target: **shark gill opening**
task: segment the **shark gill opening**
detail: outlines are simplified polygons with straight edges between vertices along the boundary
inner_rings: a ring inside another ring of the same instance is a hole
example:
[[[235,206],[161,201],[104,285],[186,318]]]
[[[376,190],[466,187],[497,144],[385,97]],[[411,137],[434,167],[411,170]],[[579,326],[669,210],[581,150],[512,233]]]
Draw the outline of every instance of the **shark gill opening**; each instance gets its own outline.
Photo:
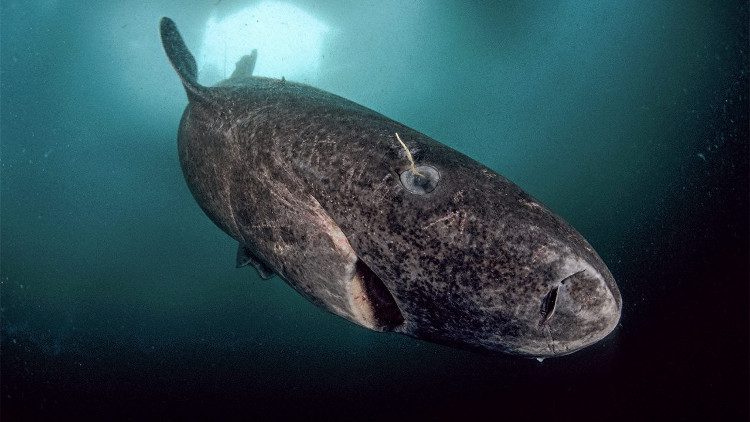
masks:
[[[404,322],[403,316],[393,296],[377,275],[372,272],[367,265],[358,259],[355,265],[355,273],[351,280],[351,300],[357,320],[360,324],[368,328],[380,331],[390,331]]]

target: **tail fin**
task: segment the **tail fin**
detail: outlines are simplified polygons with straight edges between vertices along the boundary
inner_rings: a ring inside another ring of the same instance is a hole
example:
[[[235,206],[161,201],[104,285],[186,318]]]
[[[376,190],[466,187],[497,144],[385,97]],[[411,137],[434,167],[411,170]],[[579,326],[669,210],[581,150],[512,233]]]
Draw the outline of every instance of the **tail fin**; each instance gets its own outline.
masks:
[[[163,17],[160,22],[160,31],[163,47],[170,62],[180,78],[190,100],[194,100],[199,99],[204,96],[204,87],[197,83],[197,67],[195,59],[186,46],[174,22],[167,17]]]

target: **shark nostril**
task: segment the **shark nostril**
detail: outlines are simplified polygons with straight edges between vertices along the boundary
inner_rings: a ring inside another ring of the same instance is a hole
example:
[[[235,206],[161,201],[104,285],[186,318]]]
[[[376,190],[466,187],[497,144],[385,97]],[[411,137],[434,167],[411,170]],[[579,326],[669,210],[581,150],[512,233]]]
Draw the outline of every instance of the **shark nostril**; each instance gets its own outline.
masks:
[[[541,305],[540,312],[541,316],[541,320],[539,324],[540,328],[545,322],[547,322],[552,315],[555,309],[558,293],[558,287],[554,287],[546,294],[542,300]]]
[[[581,270],[576,272],[566,277],[558,283],[561,285],[564,285],[568,280],[586,271],[587,270],[583,269]]]

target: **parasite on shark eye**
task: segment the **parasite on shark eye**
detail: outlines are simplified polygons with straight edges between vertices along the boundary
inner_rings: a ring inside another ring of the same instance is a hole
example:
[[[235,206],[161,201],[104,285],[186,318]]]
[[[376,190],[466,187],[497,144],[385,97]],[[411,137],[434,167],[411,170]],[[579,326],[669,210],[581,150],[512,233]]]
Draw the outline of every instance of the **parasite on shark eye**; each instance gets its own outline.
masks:
[[[402,147],[410,164],[410,168],[400,174],[400,180],[405,189],[414,194],[422,195],[432,192],[435,188],[440,178],[440,173],[433,167],[425,165],[420,166],[416,166],[414,159],[409,149],[396,131],[395,136]]]
[[[433,167],[426,165],[422,165],[420,166],[416,166],[414,170],[410,169],[405,171],[400,174],[400,180],[405,189],[406,189],[411,193],[421,195],[432,192],[436,187],[440,178],[440,173]]]

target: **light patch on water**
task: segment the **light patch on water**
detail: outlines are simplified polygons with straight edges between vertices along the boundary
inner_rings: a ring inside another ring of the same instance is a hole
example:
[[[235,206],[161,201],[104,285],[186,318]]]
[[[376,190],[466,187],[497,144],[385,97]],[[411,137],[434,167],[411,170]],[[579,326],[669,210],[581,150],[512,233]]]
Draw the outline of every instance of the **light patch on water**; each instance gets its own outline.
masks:
[[[201,46],[196,57],[199,75],[199,82],[206,85],[212,85],[230,76],[234,70],[236,62],[243,56],[249,54],[254,49],[258,49],[258,59],[255,69],[254,75],[282,78],[309,83],[317,78],[326,33],[330,30],[325,23],[299,8],[288,3],[268,1],[221,18],[215,14],[210,17],[206,25]]]

